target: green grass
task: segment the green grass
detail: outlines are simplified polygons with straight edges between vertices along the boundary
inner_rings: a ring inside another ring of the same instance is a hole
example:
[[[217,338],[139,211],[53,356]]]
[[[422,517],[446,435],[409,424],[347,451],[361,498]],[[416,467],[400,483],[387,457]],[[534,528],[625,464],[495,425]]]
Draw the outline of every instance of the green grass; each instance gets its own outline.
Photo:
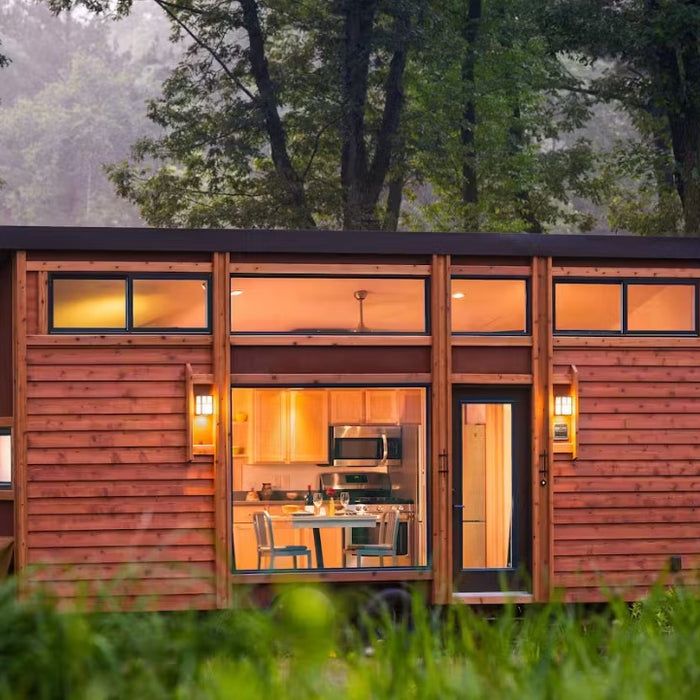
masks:
[[[441,698],[563,698],[567,700],[696,698],[700,692],[700,600],[686,590],[660,591],[632,606],[614,601],[597,610],[555,604],[518,611],[508,606],[491,618],[462,606],[439,611],[429,610],[416,601],[412,626],[384,621],[371,625],[348,622],[348,601],[309,587],[287,590],[272,610],[239,609],[207,613],[60,613],[46,596],[18,601],[12,580],[0,587],[0,699],[126,699],[174,698],[183,700],[321,698]],[[372,629],[369,639],[359,629]]]

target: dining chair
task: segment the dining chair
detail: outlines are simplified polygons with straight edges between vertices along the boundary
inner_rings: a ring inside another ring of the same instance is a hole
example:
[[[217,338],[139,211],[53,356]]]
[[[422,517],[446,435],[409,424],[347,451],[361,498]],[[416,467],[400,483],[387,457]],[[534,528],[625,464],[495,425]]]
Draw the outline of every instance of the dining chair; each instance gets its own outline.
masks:
[[[380,521],[378,537],[376,544],[354,544],[346,546],[344,550],[344,557],[351,553],[357,556],[357,568],[362,568],[362,557],[378,557],[380,566],[384,566],[384,557],[392,557],[393,565],[397,566],[397,552],[399,525],[399,514],[395,509],[384,513]]]
[[[297,557],[306,557],[307,561],[307,568],[311,568],[311,551],[306,545],[293,545],[275,546],[274,541],[273,527],[271,517],[267,511],[258,511],[253,514],[253,522],[257,543],[258,570],[262,568],[262,561],[263,557],[269,557],[269,566],[266,568],[274,569],[274,562],[277,557],[293,557],[293,568],[297,570]]]

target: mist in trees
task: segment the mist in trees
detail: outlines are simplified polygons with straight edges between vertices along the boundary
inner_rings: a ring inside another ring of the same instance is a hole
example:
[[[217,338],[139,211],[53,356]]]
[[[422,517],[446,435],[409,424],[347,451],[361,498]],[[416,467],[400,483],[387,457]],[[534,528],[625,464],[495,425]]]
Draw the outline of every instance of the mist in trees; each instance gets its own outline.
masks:
[[[0,8],[3,50],[11,62],[0,74],[0,176],[5,184],[0,190],[0,219],[3,224],[38,225],[144,225],[137,208],[117,195],[102,166],[126,156],[132,143],[146,132],[154,133],[156,127],[146,118],[146,100],[158,92],[160,83],[172,65],[167,25],[160,16],[132,18],[140,24],[141,42],[137,53],[119,36],[114,36],[115,23],[87,15],[54,17],[45,5],[16,0]],[[140,27],[123,27],[137,35]]]
[[[698,9],[683,0],[540,0],[303,0],[44,0],[58,17],[16,0],[3,12],[14,17],[7,30],[3,21],[1,52],[14,61],[0,73],[0,146],[11,156],[0,165],[0,211],[6,221],[119,225],[143,221],[156,226],[535,231],[618,230],[649,234],[699,235],[700,185],[698,180],[700,65],[697,54]],[[35,57],[28,41],[39,22],[50,39]],[[165,49],[166,25],[173,43]]]

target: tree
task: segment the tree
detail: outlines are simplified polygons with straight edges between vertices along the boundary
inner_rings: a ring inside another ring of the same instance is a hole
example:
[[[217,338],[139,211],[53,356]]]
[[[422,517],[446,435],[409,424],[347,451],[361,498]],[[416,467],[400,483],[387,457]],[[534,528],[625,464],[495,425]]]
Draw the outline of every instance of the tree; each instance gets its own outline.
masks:
[[[120,193],[138,204],[147,221],[154,224],[223,226],[246,225],[298,227],[335,226],[375,229],[385,226],[386,185],[395,155],[398,131],[403,105],[403,79],[412,37],[411,27],[422,0],[310,0],[302,4],[287,0],[259,0],[178,2],[154,0],[171,18],[176,38],[189,41],[184,58],[166,82],[162,98],[150,104],[149,116],[169,131],[163,139],[144,139],[135,146],[131,163],[123,162],[110,170]],[[109,0],[49,0],[55,11],[82,5],[92,10],[108,11]],[[119,0],[112,9],[121,14],[129,13],[132,0]]]
[[[645,223],[638,218],[638,225],[656,233],[665,224],[667,234],[675,229],[674,202],[679,202],[682,218],[681,235],[700,236],[700,5],[687,0],[549,0],[539,6],[542,20],[550,29],[559,50],[583,55],[587,60],[607,59],[613,68],[592,83],[590,90],[600,99],[619,101],[631,115],[643,137],[643,144],[634,143],[631,148],[621,152],[618,160],[619,172],[635,177],[644,196],[654,189],[655,205]],[[627,205],[621,212],[629,217],[630,209]]]
[[[0,68],[7,66],[9,64],[9,60],[4,54],[0,53]],[[0,46],[2,46],[2,42],[0,39]]]
[[[1,7],[3,36],[11,50],[13,61],[0,87],[3,100],[0,124],[0,173],[7,185],[0,193],[0,218],[7,224],[112,225],[143,225],[135,206],[117,196],[103,169],[103,164],[125,157],[130,146],[138,136],[154,129],[144,115],[146,98],[154,94],[164,74],[164,55],[157,42],[158,26],[139,12],[135,18],[148,33],[148,41],[143,41],[136,58],[113,44],[109,24],[95,18],[66,16],[57,21],[45,7],[18,0]],[[168,47],[166,25],[165,43]]]
[[[556,88],[565,80],[570,85],[576,81],[552,51],[546,34],[541,30],[530,3],[508,0],[452,0],[435,4],[424,30],[430,37],[414,55],[415,65],[410,66],[409,100],[419,115],[412,115],[417,144],[413,151],[415,171],[421,180],[430,184],[434,199],[420,210],[431,228],[509,231],[544,231],[553,228],[590,228],[593,218],[573,205],[576,196],[599,202],[605,191],[605,183],[598,175],[598,159],[589,141],[579,137],[561,139],[581,127],[589,116],[587,97],[580,93],[563,93]]]

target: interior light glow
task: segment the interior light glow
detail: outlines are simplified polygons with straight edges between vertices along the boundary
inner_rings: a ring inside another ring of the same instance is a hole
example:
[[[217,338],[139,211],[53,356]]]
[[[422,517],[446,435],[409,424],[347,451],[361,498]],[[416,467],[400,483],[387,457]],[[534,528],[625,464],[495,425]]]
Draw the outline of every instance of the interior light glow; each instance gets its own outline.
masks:
[[[555,396],[555,401],[554,412],[556,416],[571,416],[573,413],[573,398],[570,396]]]
[[[238,296],[243,294],[243,291],[241,290],[235,290],[235,289],[230,292],[231,296]]]
[[[465,294],[461,292],[455,292],[457,293],[453,293],[452,296],[455,299],[461,299],[465,297]]]
[[[195,395],[195,415],[213,415],[213,395]]]

